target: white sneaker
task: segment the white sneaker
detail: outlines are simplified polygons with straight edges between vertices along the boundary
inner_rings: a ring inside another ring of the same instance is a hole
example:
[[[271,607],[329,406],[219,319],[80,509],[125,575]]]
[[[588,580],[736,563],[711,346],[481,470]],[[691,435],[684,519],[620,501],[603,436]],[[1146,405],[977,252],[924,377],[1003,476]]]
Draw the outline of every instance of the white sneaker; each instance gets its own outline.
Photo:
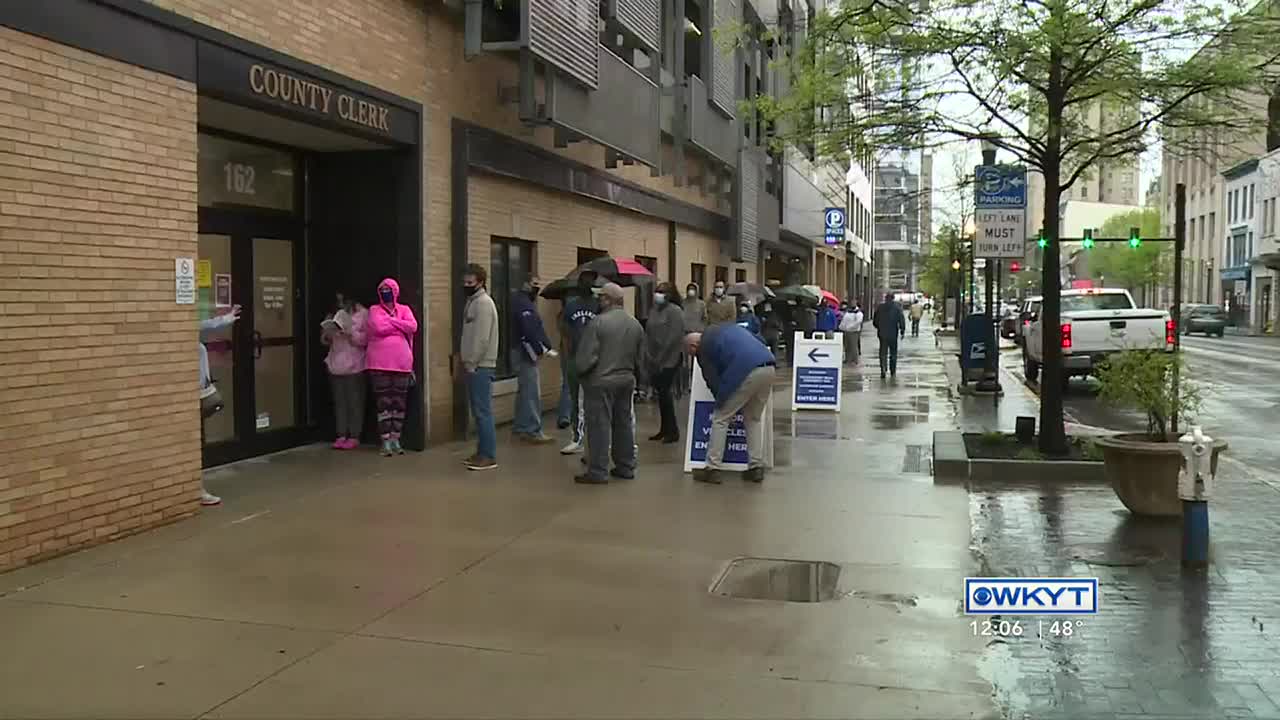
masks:
[[[203,491],[201,499],[201,505],[206,506],[213,506],[218,505],[222,502],[221,498],[206,491]]]
[[[567,455],[577,454],[583,452],[583,443],[576,441],[571,441],[560,449],[560,454]]]

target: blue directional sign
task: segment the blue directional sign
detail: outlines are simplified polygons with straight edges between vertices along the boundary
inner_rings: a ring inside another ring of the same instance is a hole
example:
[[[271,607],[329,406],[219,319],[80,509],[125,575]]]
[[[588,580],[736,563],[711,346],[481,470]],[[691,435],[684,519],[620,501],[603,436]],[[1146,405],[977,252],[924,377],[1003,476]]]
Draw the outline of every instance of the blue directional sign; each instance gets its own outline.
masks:
[[[839,245],[844,241],[846,222],[845,209],[837,207],[829,207],[824,210],[825,244],[830,245]]]
[[[1003,165],[980,165],[975,168],[975,209],[1020,209],[1026,207],[1026,170],[1022,167]]]
[[[803,333],[797,332],[794,340],[796,349],[793,370],[793,385],[792,408],[799,410],[833,410],[839,413],[841,401],[841,371],[843,360],[842,341],[837,333],[827,337],[820,333],[815,333],[815,337],[805,338]]]

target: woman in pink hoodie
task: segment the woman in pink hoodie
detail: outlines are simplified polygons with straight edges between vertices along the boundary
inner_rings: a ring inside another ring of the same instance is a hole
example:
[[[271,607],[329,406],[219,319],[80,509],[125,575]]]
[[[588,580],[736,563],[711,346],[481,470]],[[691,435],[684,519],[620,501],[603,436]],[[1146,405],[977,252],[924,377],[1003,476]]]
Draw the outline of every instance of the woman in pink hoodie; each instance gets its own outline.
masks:
[[[334,403],[336,438],[333,447],[341,450],[354,449],[359,446],[365,411],[366,381],[364,376],[368,310],[342,293],[337,293],[335,312],[328,316],[324,324],[321,341],[330,348],[324,362],[330,374]]]
[[[413,340],[419,326],[409,306],[398,303],[400,289],[395,279],[387,278],[380,282],[377,289],[378,303],[369,312],[365,365],[369,372],[376,403],[378,426],[382,441],[382,455],[404,454],[400,440],[407,404],[407,393],[415,379],[413,372]]]

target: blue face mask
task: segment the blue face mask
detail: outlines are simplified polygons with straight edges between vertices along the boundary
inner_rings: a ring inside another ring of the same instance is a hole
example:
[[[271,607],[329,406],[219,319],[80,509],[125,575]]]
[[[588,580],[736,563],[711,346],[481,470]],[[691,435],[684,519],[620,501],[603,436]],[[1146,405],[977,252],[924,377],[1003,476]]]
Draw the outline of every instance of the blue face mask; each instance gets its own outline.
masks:
[[[392,290],[388,288],[383,288],[379,290],[379,296],[382,302],[388,304],[392,303],[394,300],[394,296]]]

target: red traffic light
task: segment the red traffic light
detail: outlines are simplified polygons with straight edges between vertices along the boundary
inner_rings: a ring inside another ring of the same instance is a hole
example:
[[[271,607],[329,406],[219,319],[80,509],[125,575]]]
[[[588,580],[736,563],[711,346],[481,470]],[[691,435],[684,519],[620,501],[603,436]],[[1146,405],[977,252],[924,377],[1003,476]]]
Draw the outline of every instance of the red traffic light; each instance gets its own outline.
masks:
[[[1014,261],[1009,264],[1009,272],[1019,272],[1021,269],[1021,265],[1018,261]]]

